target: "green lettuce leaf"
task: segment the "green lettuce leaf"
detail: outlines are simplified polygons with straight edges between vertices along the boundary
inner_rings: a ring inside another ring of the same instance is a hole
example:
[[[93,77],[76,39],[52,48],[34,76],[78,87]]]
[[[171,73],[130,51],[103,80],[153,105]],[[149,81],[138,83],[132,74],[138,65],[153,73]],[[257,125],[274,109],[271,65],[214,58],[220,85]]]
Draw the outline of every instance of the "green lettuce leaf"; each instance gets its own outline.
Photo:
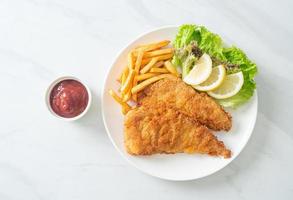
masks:
[[[190,54],[189,54],[182,64],[182,78],[185,78],[188,74],[194,65],[197,60],[197,59],[194,55]]]
[[[196,28],[196,31],[200,33],[201,38],[199,42],[197,43],[200,45],[198,45],[200,49],[211,56],[221,60],[224,61],[226,60],[224,55],[223,54],[223,43],[221,38],[216,34],[209,32],[205,27],[201,26],[200,26]]]
[[[188,74],[195,64],[198,58],[193,54],[193,50],[194,44],[192,41],[191,43],[187,45],[182,48],[177,49],[172,61],[175,66],[180,66],[182,69],[182,76],[183,78]]]
[[[177,49],[178,49],[187,45],[192,41],[198,41],[200,40],[200,36],[198,32],[195,31],[196,25],[182,25],[179,29],[179,30],[173,43],[173,46]]]
[[[227,74],[235,73],[241,70],[243,74],[244,78],[244,83],[241,90],[234,96],[229,98],[217,101],[223,106],[235,108],[241,105],[250,99],[254,92],[256,85],[254,78],[257,72],[257,68],[255,64],[249,60],[245,54],[241,50],[234,46],[227,48],[224,47],[222,40],[219,35],[215,34],[211,32],[203,26],[191,25],[187,24],[180,27],[173,44],[175,48],[175,54],[172,61],[174,65],[178,67],[182,67],[183,77],[192,69],[193,65],[197,59],[192,53],[187,54],[186,52],[189,52],[189,47],[191,43],[195,44],[203,52],[209,54],[212,58],[214,63],[220,63],[225,65],[227,70]]]
[[[245,73],[249,75],[249,79],[252,80],[253,80],[257,72],[257,69],[256,64],[249,60],[248,58],[242,50],[234,46],[233,46],[229,48],[225,48],[223,53],[226,59],[229,63],[238,65],[243,73],[244,75]]]
[[[244,83],[240,91],[235,95],[231,97],[226,99],[218,100],[218,101],[222,106],[235,108],[241,105],[249,100],[253,95],[256,85],[254,78],[257,72],[257,68],[255,64],[249,60],[245,54],[244,55],[243,51],[238,48],[233,46],[229,48],[225,48],[223,52],[228,62],[239,66],[243,74],[244,78]]]
[[[222,40],[218,35],[213,33],[209,31],[204,27],[203,26],[189,25],[182,25],[179,29],[178,33],[173,43],[174,47],[177,49],[182,48],[190,43],[190,42],[195,41],[198,46],[201,50],[218,59],[225,60],[225,56],[223,54],[223,45]]]

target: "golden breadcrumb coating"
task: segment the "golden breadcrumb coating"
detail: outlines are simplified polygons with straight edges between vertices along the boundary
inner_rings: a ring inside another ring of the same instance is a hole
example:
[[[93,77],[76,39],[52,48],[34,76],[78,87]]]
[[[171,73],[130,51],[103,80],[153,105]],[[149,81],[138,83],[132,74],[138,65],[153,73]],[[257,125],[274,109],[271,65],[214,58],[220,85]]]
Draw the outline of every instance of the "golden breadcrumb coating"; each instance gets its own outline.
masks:
[[[231,129],[232,124],[232,120],[230,114],[224,111],[224,110],[221,106],[205,93],[199,93],[195,91],[192,87],[184,83],[181,79],[171,75],[169,77],[161,80],[149,86],[142,91],[139,96],[139,104],[151,107],[154,105],[158,105],[157,107],[164,105],[167,105],[192,118],[211,129],[218,131],[223,130],[227,131]]]
[[[188,153],[195,153],[208,154],[214,156],[221,156],[225,158],[231,157],[231,151],[227,149],[221,141],[217,140],[216,136],[211,133],[209,129],[199,123],[192,118],[175,109],[166,105],[158,105],[154,104],[150,106],[147,104],[134,109],[128,112],[125,118],[124,127],[124,132],[125,144],[127,152],[133,155],[149,155],[157,153],[177,153],[181,152]]]

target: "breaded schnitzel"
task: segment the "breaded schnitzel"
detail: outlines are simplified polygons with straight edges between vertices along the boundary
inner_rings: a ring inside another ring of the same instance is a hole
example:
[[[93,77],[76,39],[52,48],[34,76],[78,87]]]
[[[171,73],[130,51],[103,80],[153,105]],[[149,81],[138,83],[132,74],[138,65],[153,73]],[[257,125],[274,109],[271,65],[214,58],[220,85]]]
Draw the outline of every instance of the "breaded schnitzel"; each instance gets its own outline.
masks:
[[[192,87],[187,85],[179,78],[170,75],[169,77],[161,80],[151,85],[146,88],[140,93],[139,104],[144,106],[151,107],[154,105],[159,105],[156,107],[160,107],[161,105],[165,105],[169,106],[190,117],[211,129],[218,131],[223,130],[227,131],[231,129],[232,123],[231,115],[224,111],[222,107],[218,104],[211,98],[204,93],[199,93],[195,91]]]
[[[177,153],[181,152],[190,153],[196,153],[207,154],[215,156],[222,156],[225,158],[231,157],[231,151],[227,149],[221,141],[217,140],[216,136],[211,133],[209,129],[195,121],[195,120],[176,110],[165,105],[156,106],[155,104],[150,107],[146,105],[134,109],[128,112],[125,118],[124,127],[125,145],[128,153],[135,155],[148,155],[158,153]]]

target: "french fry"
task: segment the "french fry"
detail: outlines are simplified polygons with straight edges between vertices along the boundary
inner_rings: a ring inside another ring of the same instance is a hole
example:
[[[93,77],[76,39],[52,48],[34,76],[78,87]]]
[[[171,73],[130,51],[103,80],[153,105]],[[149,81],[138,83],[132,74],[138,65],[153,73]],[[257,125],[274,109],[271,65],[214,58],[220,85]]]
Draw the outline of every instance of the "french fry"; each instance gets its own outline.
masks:
[[[130,69],[134,69],[134,60],[133,53],[131,52],[129,52],[127,57],[128,67]]]
[[[168,53],[170,54],[167,54],[155,57],[154,58],[158,58],[158,61],[167,60],[168,60],[173,57],[173,53]],[[149,61],[150,63],[150,61],[152,58],[144,58],[142,61],[141,65],[146,65]]]
[[[133,88],[130,88],[124,96],[123,95],[122,101],[125,102],[129,101],[131,97],[131,89]]]
[[[121,81],[121,85],[123,85],[124,84],[127,77],[126,73],[123,73],[122,76]]]
[[[133,79],[130,83],[130,85],[128,89],[126,89],[128,90],[123,93],[122,94],[122,98],[123,102],[126,102],[130,100],[131,96],[131,92],[133,81]]]
[[[164,62],[164,65],[167,70],[171,73],[178,77],[179,77],[179,75],[176,69],[175,70],[175,66],[169,61],[165,61],[167,62]]]
[[[122,72],[119,79],[121,84],[123,85],[126,79],[129,72],[129,70],[127,66],[126,66]]]
[[[156,63],[153,67],[158,68],[163,66],[164,65],[164,61],[160,61]]]
[[[131,110],[131,107],[126,103],[122,101],[121,97],[118,96],[113,90],[109,90],[109,94],[113,97],[115,101],[119,103],[122,107],[122,111],[124,115],[125,114],[130,110]]]
[[[123,115],[125,115],[129,112],[131,108],[129,109],[128,105],[127,107],[128,103],[127,105],[122,105],[122,111]]]
[[[136,77],[139,73],[141,66],[143,56],[144,52],[144,50],[143,49],[139,49],[135,64],[135,75],[133,79],[133,85],[131,86],[135,87],[136,86],[138,81],[137,81]],[[137,95],[135,94],[136,95],[132,95],[132,98],[136,103],[137,99]]]
[[[121,79],[121,85],[123,85],[124,84],[127,77],[125,74],[126,73],[123,73]]]
[[[136,86],[138,82],[137,78],[137,74],[134,78],[133,83],[133,87],[135,87]],[[137,102],[137,94],[132,94],[132,98],[134,102]]]
[[[139,50],[138,53],[137,58],[135,64],[135,71],[138,75],[141,65],[144,52],[143,50]]]
[[[155,43],[148,44],[139,46],[135,49],[137,50],[142,49],[145,51],[151,51],[162,48],[162,47],[166,46],[171,42],[168,40],[165,40]]]
[[[150,69],[150,72],[153,73],[169,73],[169,71],[167,69],[163,68],[154,68]]]
[[[167,77],[171,75],[169,74],[160,74],[160,75],[153,77],[144,81],[137,85],[133,87],[131,91],[132,93],[132,95],[136,94],[142,90],[149,85],[159,80]]]
[[[160,61],[156,63],[152,66],[155,68],[159,68],[163,66],[164,66],[164,61]],[[142,69],[146,67],[146,65],[141,67],[143,68]]]
[[[118,79],[117,77],[117,81],[121,83],[122,82],[123,72],[122,72],[119,77]]]
[[[120,97],[111,89],[110,91],[109,89],[109,94],[113,97],[115,101],[122,105],[124,104],[124,103],[121,98],[122,97]]]
[[[162,55],[169,54],[174,52],[174,49],[172,48],[169,48],[165,49],[161,49],[153,51],[147,52],[144,54],[143,58],[149,58]]]
[[[152,58],[150,62],[142,69],[140,71],[141,74],[143,74],[147,72],[157,63],[158,59],[157,56],[156,58]]]
[[[121,88],[121,91],[122,95],[126,94],[126,92],[130,89],[131,85],[132,81],[133,83],[133,77],[134,79],[135,72],[134,70],[130,70],[130,71],[124,83]]]
[[[164,49],[160,49],[152,51],[146,52],[144,53],[143,58],[150,58],[163,55],[173,53],[174,51],[174,49],[172,48],[168,48]],[[138,51],[134,51],[133,54],[134,57],[137,57],[138,53]]]
[[[138,82],[141,81],[145,80],[158,75],[159,74],[153,73],[147,73],[139,75],[136,77]]]

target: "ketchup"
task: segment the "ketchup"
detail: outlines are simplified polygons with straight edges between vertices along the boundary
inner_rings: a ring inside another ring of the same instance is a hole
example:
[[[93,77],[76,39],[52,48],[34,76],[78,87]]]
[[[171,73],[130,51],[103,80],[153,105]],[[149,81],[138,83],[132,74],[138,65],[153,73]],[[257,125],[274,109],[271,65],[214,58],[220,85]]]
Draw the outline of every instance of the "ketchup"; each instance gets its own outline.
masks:
[[[83,112],[87,106],[88,102],[88,93],[84,85],[77,81],[76,80],[68,79],[69,80],[64,80],[55,85],[50,94],[50,104],[53,111],[60,116],[67,118],[71,118],[77,116]]]

